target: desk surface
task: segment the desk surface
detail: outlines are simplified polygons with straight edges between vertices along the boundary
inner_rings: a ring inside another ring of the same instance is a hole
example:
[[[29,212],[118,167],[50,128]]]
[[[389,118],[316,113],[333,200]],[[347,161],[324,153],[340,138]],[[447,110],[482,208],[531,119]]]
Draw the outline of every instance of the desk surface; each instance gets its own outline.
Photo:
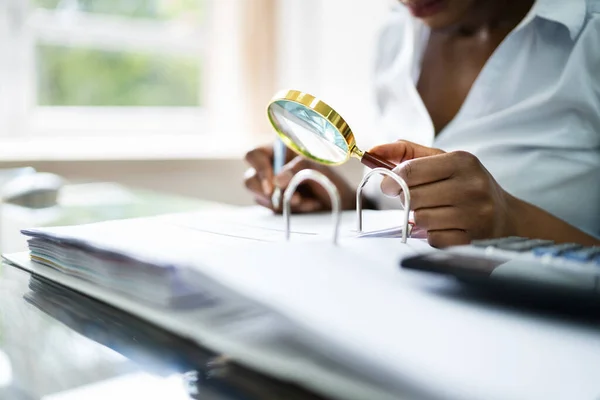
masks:
[[[28,273],[7,265],[1,265],[0,273],[0,399],[23,400],[45,399],[50,400],[91,399],[130,399],[134,398],[157,399],[263,399],[270,398],[293,399],[315,399],[320,398],[299,388],[279,382],[222,360],[219,356],[110,307],[70,291],[57,294],[45,289],[43,283],[33,281]],[[121,188],[100,186],[76,186],[68,188],[60,210],[49,217],[47,212],[23,215],[23,210],[4,210],[2,243],[8,243],[9,251],[19,251],[23,245],[18,230],[32,223],[43,225],[62,225],[193,210],[219,206],[211,203],[141,191],[117,193]],[[94,190],[104,194],[104,200],[88,201],[94,196]],[[52,301],[53,296],[62,296],[59,308]],[[114,190],[112,200],[106,191]]]

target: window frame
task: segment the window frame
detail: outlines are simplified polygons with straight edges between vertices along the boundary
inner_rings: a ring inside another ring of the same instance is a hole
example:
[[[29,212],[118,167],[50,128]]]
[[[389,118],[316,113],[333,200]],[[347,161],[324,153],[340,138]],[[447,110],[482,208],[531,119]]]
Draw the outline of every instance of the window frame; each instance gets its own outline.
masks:
[[[204,73],[202,110],[179,108],[166,108],[131,109],[109,108],[85,107],[77,109],[69,107],[35,107],[33,101],[36,89],[30,78],[35,71],[17,66],[28,64],[21,61],[17,62],[13,50],[21,49],[21,58],[33,57],[34,42],[26,30],[15,31],[15,27],[24,27],[31,0],[2,0],[0,4],[0,72],[4,72],[0,77],[0,160],[67,160],[155,159],[223,158],[242,154],[248,149],[272,140],[273,132],[266,118],[266,104],[279,87],[279,47],[275,40],[285,28],[278,24],[279,11],[290,0],[218,0],[213,2],[207,13],[208,22],[202,31],[208,42],[204,48],[207,61],[202,67]],[[247,51],[251,43],[254,54]],[[257,77],[253,71],[262,71]],[[28,65],[35,66],[31,58]],[[19,98],[11,97],[18,92]],[[291,0],[300,3],[305,0]]]
[[[206,107],[132,107],[41,106],[37,104],[37,74],[35,66],[36,48],[37,44],[59,45],[74,48],[90,48],[96,50],[125,51],[135,50],[152,54],[189,55],[197,54],[199,60],[206,58],[208,46],[207,27],[199,27],[191,32],[182,32],[177,23],[166,21],[155,21],[117,16],[97,15],[70,11],[66,14],[33,7],[30,0],[5,0],[0,6],[0,67],[5,71],[4,90],[0,90],[0,103],[4,112],[0,114],[0,137],[9,138],[67,136],[102,136],[160,134],[170,135],[177,134],[206,133],[209,124]],[[206,95],[199,93],[199,103]]]

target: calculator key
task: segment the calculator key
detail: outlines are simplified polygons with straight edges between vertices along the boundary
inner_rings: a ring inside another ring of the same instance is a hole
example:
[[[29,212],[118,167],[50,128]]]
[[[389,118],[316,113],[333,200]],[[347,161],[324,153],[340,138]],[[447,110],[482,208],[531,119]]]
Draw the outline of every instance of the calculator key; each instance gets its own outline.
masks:
[[[529,240],[512,242],[499,243],[496,247],[500,249],[505,250],[519,252],[524,252],[532,250],[532,249],[546,246],[550,246],[554,244],[554,242],[550,240],[533,239]]]
[[[592,260],[596,256],[600,254],[600,247],[587,247],[578,250],[574,250],[565,252],[562,256],[563,258],[574,261],[585,262]]]
[[[558,256],[566,251],[579,249],[583,247],[582,245],[574,243],[568,243],[566,244],[560,244],[553,246],[539,247],[532,250],[533,254],[537,256]]]
[[[512,236],[511,237],[499,238],[495,239],[473,240],[470,244],[476,247],[489,247],[491,246],[496,247],[501,244],[530,240],[527,238]]]

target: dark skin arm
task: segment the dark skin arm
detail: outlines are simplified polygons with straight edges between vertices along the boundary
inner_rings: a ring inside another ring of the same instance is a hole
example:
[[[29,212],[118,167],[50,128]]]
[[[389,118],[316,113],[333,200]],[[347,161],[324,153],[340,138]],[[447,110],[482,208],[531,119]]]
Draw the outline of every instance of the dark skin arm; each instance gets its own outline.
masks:
[[[557,218],[541,209],[521,200],[515,198],[512,206],[515,214],[519,216],[516,232],[521,236],[532,237],[538,237],[544,239],[554,240],[558,243],[564,243],[573,242],[582,244],[586,246],[600,245],[600,240],[584,233],[571,225]]]
[[[410,188],[411,204],[417,226],[427,231],[428,242],[436,248],[469,243],[473,239],[517,236],[552,240],[558,243],[574,242],[589,246],[600,245],[600,240],[587,234],[543,210],[511,195],[502,188],[474,155],[466,152],[456,152],[446,153],[440,150],[417,145],[405,140],[372,148],[372,153],[399,164],[395,170],[407,183]],[[398,196],[401,188],[391,179],[386,177],[382,183],[382,189],[388,196]]]

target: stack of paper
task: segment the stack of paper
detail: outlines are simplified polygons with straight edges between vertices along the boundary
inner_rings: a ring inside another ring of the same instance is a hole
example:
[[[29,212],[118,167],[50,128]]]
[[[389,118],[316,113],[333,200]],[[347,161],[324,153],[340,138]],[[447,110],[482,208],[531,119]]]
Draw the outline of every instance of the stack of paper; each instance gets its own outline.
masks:
[[[240,257],[234,262],[243,263],[246,258],[253,257],[260,247],[285,242],[285,228],[283,218],[268,211],[252,208],[233,211],[186,213],[159,217],[123,220],[68,227],[60,227],[23,230],[24,234],[30,237],[28,243],[32,259],[37,262],[102,286],[117,290],[144,301],[165,306],[187,307],[210,300],[206,298],[207,278],[202,271],[204,265],[223,259],[223,255],[230,253]],[[331,217],[327,214],[293,216],[291,241],[306,241],[331,242],[333,230]],[[364,218],[370,234],[396,236],[403,215],[399,211],[380,212],[366,211]],[[342,214],[341,237],[357,237],[355,212],[347,212]],[[242,255],[238,249],[245,244],[251,245]]]

